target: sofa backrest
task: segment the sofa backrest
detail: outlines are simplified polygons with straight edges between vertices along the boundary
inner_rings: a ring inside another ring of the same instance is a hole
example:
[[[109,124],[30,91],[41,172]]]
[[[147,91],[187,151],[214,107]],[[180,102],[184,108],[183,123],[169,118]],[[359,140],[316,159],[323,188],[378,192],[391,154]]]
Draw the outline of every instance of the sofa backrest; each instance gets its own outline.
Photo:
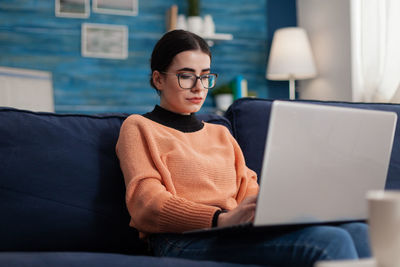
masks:
[[[123,115],[101,116],[71,115],[59,115],[48,113],[39,113],[10,109],[0,109],[0,213],[2,217],[0,224],[1,237],[0,250],[73,250],[108,251],[134,248],[137,233],[128,227],[129,216],[124,205],[124,184],[117,157],[114,149],[121,123],[125,117]]]
[[[39,113],[0,107],[0,251],[93,251],[118,252],[140,254],[145,253],[144,242],[139,240],[137,231],[129,226],[130,217],[125,206],[125,187],[123,178],[115,152],[115,147],[119,134],[120,127],[127,114],[95,115],[64,115],[49,113]],[[230,128],[229,120],[216,115],[199,115],[200,119],[224,125]]]
[[[245,157],[248,167],[254,170],[260,176],[264,151],[267,132],[268,130],[269,118],[273,100],[252,98],[243,98],[234,102],[228,110],[225,115],[230,121],[232,126],[233,134],[241,147]],[[355,108],[380,110],[396,112],[399,118],[396,127],[396,131],[388,173],[386,187],[388,189],[400,189],[400,105],[396,104],[370,103],[355,103],[345,102],[323,101],[308,101],[296,100],[300,102],[348,107]]]

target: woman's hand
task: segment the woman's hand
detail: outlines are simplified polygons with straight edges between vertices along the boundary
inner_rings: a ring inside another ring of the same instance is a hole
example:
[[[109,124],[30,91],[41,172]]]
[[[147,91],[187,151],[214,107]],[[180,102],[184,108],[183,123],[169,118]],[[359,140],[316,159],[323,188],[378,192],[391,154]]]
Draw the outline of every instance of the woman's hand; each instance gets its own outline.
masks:
[[[255,214],[255,209],[256,205],[257,195],[256,195],[245,198],[235,209],[234,209],[226,213],[221,213],[218,218],[218,222],[217,225],[218,227],[229,226],[243,223],[252,222],[253,222]]]

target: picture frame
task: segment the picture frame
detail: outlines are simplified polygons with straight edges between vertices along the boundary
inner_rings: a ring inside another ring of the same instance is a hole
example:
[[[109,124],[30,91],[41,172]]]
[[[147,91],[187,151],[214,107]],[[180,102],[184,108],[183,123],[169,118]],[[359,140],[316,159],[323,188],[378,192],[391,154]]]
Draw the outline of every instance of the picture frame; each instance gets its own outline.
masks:
[[[42,71],[31,69],[16,68],[12,67],[0,66],[0,83],[1,87],[0,92],[0,106],[10,107],[40,112],[55,112],[54,99],[54,94],[52,73],[47,71]]]
[[[90,0],[55,0],[55,15],[58,17],[79,18],[88,18],[90,15]]]
[[[118,15],[133,16],[137,16],[138,14],[138,1],[140,0],[92,0],[92,8],[93,12],[98,13],[109,14]]]
[[[128,27],[124,25],[98,24],[90,23],[82,23],[82,41],[81,45],[82,47],[81,52],[84,57],[106,58],[111,59],[124,59],[128,58]]]

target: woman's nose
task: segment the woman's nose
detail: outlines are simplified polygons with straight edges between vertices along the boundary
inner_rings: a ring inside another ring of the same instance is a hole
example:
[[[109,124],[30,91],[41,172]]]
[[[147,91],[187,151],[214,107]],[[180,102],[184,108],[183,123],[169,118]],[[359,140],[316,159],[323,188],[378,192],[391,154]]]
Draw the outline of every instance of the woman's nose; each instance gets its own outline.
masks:
[[[203,85],[202,84],[200,79],[196,79],[195,86],[191,89],[195,91],[196,91],[204,89]]]

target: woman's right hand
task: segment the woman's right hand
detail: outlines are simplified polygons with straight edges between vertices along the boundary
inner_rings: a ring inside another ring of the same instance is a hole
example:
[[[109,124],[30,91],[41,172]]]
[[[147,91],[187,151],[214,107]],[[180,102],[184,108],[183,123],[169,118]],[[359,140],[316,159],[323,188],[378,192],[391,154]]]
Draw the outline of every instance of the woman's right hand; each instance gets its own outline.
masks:
[[[246,198],[234,209],[230,211],[225,213],[221,213],[218,218],[218,221],[217,226],[220,227],[235,225],[244,223],[253,222],[255,214],[257,195],[253,195],[255,196],[250,196]]]

